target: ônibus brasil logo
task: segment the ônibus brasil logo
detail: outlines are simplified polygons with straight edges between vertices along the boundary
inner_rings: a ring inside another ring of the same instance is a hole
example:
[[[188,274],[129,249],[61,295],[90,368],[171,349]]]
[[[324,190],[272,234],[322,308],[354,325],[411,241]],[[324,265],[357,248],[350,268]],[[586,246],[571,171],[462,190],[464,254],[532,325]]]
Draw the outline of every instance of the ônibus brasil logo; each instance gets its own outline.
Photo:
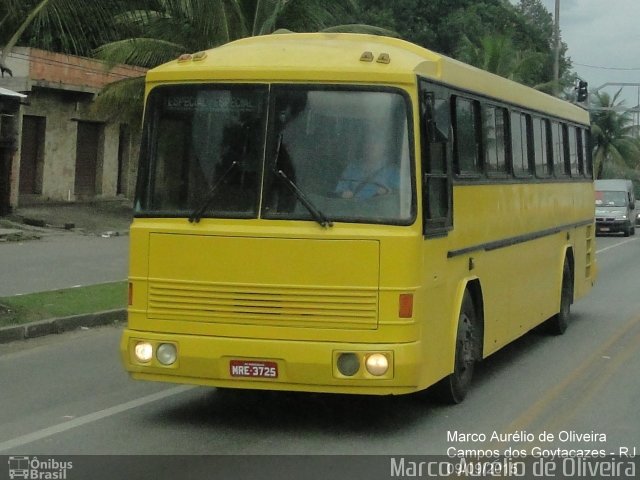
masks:
[[[49,480],[67,480],[67,471],[73,468],[72,462],[68,461],[61,461],[49,458],[41,461],[38,457],[18,456],[9,456],[8,463],[10,479],[18,479]]]

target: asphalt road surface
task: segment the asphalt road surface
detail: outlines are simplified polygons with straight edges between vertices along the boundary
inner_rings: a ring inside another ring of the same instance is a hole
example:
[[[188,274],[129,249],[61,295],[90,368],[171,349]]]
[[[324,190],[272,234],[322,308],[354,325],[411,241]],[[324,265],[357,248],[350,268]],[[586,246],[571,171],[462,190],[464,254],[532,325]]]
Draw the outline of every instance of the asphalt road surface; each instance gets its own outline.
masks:
[[[47,234],[39,240],[33,240],[0,244],[0,297],[66,288],[77,286],[125,280],[127,276],[128,260],[128,236],[123,236],[103,238],[99,236],[70,233]]]
[[[119,328],[112,327],[76,332],[0,346],[0,455],[151,454],[215,454],[250,455],[309,454],[454,455],[461,450],[504,450],[564,449],[601,450],[608,454],[640,452],[640,294],[640,235],[631,238],[613,237],[598,238],[599,280],[592,293],[572,306],[573,319],[565,335],[557,337],[532,332],[485,361],[479,368],[472,391],[460,406],[440,406],[424,394],[396,397],[371,397],[290,393],[223,391],[210,388],[135,382],[122,371],[118,356]],[[175,471],[185,471],[182,462]]]

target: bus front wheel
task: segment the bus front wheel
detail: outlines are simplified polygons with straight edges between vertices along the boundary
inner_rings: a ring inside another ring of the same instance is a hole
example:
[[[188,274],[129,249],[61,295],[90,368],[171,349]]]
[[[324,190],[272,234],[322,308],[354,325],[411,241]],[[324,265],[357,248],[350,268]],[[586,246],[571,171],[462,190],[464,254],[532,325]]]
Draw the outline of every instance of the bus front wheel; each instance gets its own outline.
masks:
[[[451,404],[456,404],[463,401],[470,387],[475,363],[478,359],[479,345],[479,337],[478,318],[472,297],[468,289],[464,294],[458,321],[454,367],[453,372],[435,385],[435,393],[440,401]]]

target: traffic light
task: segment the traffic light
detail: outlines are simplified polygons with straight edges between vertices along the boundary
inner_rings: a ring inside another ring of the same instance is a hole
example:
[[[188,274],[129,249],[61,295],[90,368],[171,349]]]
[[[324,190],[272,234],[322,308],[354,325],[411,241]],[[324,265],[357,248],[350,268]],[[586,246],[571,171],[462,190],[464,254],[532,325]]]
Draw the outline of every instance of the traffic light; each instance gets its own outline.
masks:
[[[581,80],[578,82],[577,91],[577,101],[579,102],[583,102],[587,100],[588,98],[588,83],[585,81]]]

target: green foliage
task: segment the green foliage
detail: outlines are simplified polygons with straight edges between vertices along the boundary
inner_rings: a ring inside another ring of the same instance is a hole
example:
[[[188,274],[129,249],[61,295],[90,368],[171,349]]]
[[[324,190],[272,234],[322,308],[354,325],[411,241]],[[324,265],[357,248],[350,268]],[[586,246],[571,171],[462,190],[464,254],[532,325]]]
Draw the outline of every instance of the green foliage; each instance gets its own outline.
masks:
[[[478,46],[465,37],[465,43],[460,49],[457,56],[460,60],[495,74],[523,83],[528,83],[528,72],[544,61],[544,54],[528,51],[524,52],[516,49],[511,39],[504,35],[483,36]]]
[[[592,140],[594,145],[593,158],[596,178],[615,175],[622,171],[638,169],[640,165],[640,144],[638,140],[638,127],[633,124],[633,113],[624,107],[624,101],[617,101],[622,90],[620,89],[612,98],[607,92],[598,92],[591,97],[593,101],[591,105],[592,115]]]
[[[365,23],[394,30],[403,38],[445,55],[454,57],[501,75],[549,92],[553,91],[553,17],[539,0],[523,0],[515,7],[505,0],[397,0],[390,2],[383,0],[363,0],[360,20]],[[566,44],[561,45],[560,69],[562,86],[569,85],[572,79],[569,73],[571,65],[566,56]]]
[[[89,55],[93,48],[127,34],[122,25],[113,21],[114,17],[142,2],[134,0],[4,0],[0,4],[0,11],[3,16],[0,25],[0,41],[4,44],[3,55],[19,42],[23,45],[55,51],[80,55]]]

